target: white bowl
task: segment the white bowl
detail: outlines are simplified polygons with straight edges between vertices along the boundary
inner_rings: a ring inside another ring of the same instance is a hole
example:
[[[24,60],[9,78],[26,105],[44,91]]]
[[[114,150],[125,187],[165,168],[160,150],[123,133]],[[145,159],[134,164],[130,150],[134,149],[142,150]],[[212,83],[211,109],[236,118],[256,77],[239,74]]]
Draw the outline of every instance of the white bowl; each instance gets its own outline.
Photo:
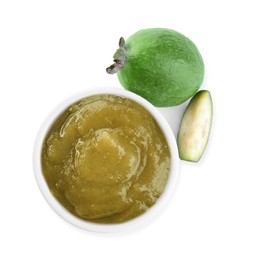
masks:
[[[86,230],[96,232],[110,232],[123,231],[123,230],[139,228],[145,225],[155,218],[162,210],[164,206],[168,203],[171,194],[174,190],[174,187],[178,172],[179,159],[178,150],[175,138],[171,129],[167,121],[153,105],[143,98],[127,90],[114,88],[100,88],[96,89],[90,89],[72,96],[62,102],[47,116],[40,129],[35,142],[33,154],[33,163],[35,176],[39,187],[44,197],[54,211],[71,224]],[[52,124],[63,111],[72,104],[82,98],[100,94],[110,94],[130,99],[138,103],[148,110],[157,122],[164,134],[170,149],[171,157],[171,167],[169,177],[164,191],[154,205],[144,213],[133,219],[119,224],[97,224],[80,219],[72,214],[57,201],[50,191],[42,173],[41,162],[41,152],[44,139]]]

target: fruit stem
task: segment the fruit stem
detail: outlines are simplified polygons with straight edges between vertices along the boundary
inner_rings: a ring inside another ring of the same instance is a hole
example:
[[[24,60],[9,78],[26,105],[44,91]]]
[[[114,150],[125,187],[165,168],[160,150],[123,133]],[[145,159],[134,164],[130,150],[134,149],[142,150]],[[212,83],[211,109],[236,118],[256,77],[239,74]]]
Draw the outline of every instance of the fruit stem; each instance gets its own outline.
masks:
[[[113,57],[113,61],[116,62],[110,66],[106,68],[106,72],[109,74],[113,74],[118,72],[124,65],[127,57],[127,51],[125,41],[123,37],[121,37],[119,41],[119,47],[116,51]]]

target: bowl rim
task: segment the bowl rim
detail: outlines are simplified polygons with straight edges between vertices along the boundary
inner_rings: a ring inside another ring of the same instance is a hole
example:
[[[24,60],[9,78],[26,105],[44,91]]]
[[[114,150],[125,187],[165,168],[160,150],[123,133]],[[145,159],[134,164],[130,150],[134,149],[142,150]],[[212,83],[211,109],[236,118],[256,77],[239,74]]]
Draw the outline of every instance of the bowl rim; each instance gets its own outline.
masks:
[[[61,102],[50,112],[41,125],[35,140],[33,151],[33,166],[35,178],[39,188],[43,196],[51,208],[66,221],[82,229],[89,231],[103,233],[110,233],[141,228],[151,222],[155,217],[159,215],[162,210],[166,205],[174,190],[179,170],[179,155],[176,140],[170,126],[167,121],[157,108],[145,99],[134,93],[124,89],[109,87],[104,88],[92,88],[79,92],[68,97]],[[52,195],[42,173],[41,164],[41,152],[44,139],[52,124],[62,112],[72,104],[81,99],[90,96],[102,94],[109,94],[131,99],[145,108],[154,118],[160,127],[165,137],[170,149],[171,157],[171,167],[168,179],[164,190],[154,205],[144,213],[128,221],[117,224],[97,224],[76,217],[60,204],[56,198]]]

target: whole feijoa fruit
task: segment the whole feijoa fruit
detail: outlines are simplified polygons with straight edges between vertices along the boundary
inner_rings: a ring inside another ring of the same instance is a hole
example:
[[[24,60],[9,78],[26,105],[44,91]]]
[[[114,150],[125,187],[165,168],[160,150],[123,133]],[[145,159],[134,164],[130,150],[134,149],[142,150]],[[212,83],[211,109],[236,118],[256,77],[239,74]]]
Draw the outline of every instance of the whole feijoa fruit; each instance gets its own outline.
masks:
[[[106,69],[109,74],[117,73],[120,82],[123,87],[142,96],[156,106],[161,107],[179,105],[194,95],[200,87],[202,83],[204,75],[204,64],[201,56],[197,48],[193,42],[183,35],[171,29],[155,28],[139,30],[125,41],[121,36],[119,43],[119,48],[114,55],[114,64]]]

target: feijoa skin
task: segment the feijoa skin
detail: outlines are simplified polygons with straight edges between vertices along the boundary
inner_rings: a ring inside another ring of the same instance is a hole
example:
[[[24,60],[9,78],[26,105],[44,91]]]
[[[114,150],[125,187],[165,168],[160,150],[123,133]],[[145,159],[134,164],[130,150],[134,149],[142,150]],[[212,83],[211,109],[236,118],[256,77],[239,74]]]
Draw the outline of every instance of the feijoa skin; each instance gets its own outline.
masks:
[[[123,38],[120,39],[119,47],[114,56],[114,64],[107,68],[107,72],[111,74],[117,72],[118,78],[123,87],[143,97],[149,101],[154,105],[158,107],[175,106],[184,102],[193,96],[198,90],[203,82],[204,74],[204,64],[201,56],[197,48],[193,42],[183,35],[171,29],[155,28],[151,28],[138,31],[127,39],[125,43]]]

